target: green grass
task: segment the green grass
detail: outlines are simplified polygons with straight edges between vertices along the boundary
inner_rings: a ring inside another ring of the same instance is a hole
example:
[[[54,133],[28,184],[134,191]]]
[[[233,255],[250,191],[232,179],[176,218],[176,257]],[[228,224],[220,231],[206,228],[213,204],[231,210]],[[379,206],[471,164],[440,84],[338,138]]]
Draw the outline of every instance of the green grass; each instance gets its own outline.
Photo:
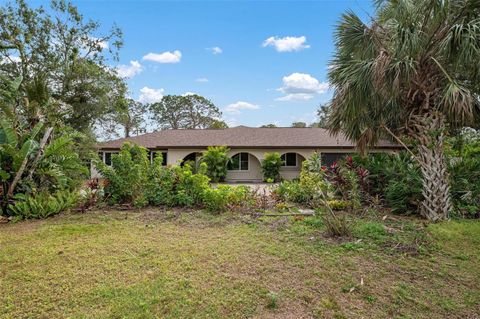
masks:
[[[478,315],[480,307],[480,223],[476,221],[454,221],[424,226],[420,220],[402,218],[382,220],[381,216],[351,217],[354,237],[338,240],[324,238],[321,218],[313,217],[297,220],[287,217],[254,219],[233,214],[215,216],[200,212],[167,212],[149,209],[138,212],[95,212],[60,216],[42,221],[30,221],[0,226],[0,318],[188,318],[356,318],[473,318]]]

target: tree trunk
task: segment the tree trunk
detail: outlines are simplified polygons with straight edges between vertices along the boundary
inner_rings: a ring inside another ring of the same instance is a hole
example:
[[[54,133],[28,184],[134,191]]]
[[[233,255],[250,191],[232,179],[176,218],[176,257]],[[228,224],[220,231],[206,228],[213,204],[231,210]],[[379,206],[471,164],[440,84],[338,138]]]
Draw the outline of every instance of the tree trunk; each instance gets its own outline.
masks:
[[[422,180],[422,184],[423,188],[422,193],[424,198],[420,207],[420,214],[431,221],[435,221],[447,219],[451,208],[450,191],[447,168],[444,153],[444,147],[443,142],[444,138],[445,126],[443,116],[439,114],[431,114],[422,118],[417,127],[416,137],[419,143],[418,148],[418,155],[421,162]]]

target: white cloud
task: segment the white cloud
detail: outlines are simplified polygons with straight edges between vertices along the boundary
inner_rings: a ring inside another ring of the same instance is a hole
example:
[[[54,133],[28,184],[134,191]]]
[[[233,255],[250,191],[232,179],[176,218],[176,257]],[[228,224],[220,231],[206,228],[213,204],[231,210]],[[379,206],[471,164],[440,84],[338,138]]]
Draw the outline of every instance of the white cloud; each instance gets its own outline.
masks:
[[[205,48],[210,51],[211,51],[212,54],[217,55],[223,53],[223,51],[220,47],[216,46],[217,47]]]
[[[240,114],[241,112],[241,110],[256,110],[260,108],[260,106],[258,105],[247,102],[242,101],[238,101],[238,102],[227,105],[224,110],[225,112],[233,114]]]
[[[208,79],[203,77],[204,78],[198,78],[194,81],[199,82],[201,82],[206,83],[204,82],[209,82],[209,80]]]
[[[315,95],[304,93],[298,93],[294,94],[289,94],[285,96],[274,99],[277,101],[304,101],[312,99],[314,96]]]
[[[306,36],[294,37],[287,36],[282,38],[276,36],[274,37],[270,37],[263,42],[263,47],[271,46],[275,47],[276,51],[281,52],[287,52],[298,51],[304,49],[310,48],[310,45],[306,45]]]
[[[197,93],[188,91],[186,92],[181,96],[197,95]]]
[[[180,62],[182,55],[182,53],[178,50],[176,50],[172,52],[168,51],[161,53],[149,53],[143,57],[143,60],[151,61],[161,63],[176,63]]]
[[[282,101],[303,100],[303,101],[312,99],[314,96],[314,94],[321,94],[327,91],[329,87],[328,82],[320,82],[309,74],[301,73],[293,73],[289,75],[282,77],[283,87],[276,89],[286,95],[275,100]]]
[[[121,77],[124,78],[130,78],[142,72],[143,68],[141,64],[137,61],[130,61],[130,65],[120,65],[116,67],[117,74]]]
[[[140,91],[141,93],[138,99],[139,102],[144,103],[152,103],[159,102],[163,97],[164,90],[163,88],[157,89],[155,89],[147,87],[143,87]]]

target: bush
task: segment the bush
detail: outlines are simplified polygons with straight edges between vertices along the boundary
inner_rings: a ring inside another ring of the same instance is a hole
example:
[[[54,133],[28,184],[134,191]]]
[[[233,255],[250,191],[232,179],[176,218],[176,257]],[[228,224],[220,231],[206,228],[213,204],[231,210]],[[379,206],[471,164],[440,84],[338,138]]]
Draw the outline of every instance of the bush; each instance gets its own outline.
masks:
[[[210,188],[208,177],[201,172],[205,171],[206,163],[200,163],[200,172],[196,174],[193,173],[188,165],[184,165],[183,167],[175,166],[172,168],[174,172],[176,183],[174,184],[173,195],[174,202],[172,203],[176,206],[183,206],[190,207],[197,206],[202,204],[205,191]]]
[[[231,209],[238,209],[244,207],[250,207],[254,202],[254,197],[250,189],[246,186],[237,186],[233,187],[228,185],[220,185],[215,188],[209,188],[205,190],[203,201],[204,206],[208,211],[215,212],[220,212],[225,211]]]
[[[327,200],[327,205],[331,207],[332,210],[344,210],[348,208],[352,207],[352,203],[348,201],[342,200],[332,199],[334,200]]]
[[[368,178],[369,189],[370,196],[380,196],[385,200],[385,204],[392,209],[393,213],[416,213],[419,205],[423,198],[422,193],[422,184],[420,168],[407,152],[401,152],[397,154],[388,154],[384,153],[374,154],[370,154],[366,157],[354,156],[354,161],[369,171]]]
[[[337,194],[341,196],[343,200],[347,200],[352,203],[352,207],[357,209],[361,207],[362,202],[365,202],[368,196],[369,185],[368,184],[368,179],[369,171],[358,165],[351,156],[347,156],[346,158],[334,163],[330,168],[327,175],[333,186]]]
[[[224,180],[227,174],[227,165],[230,160],[228,156],[229,149],[224,146],[217,146],[215,147],[208,147],[207,151],[203,153],[203,155],[201,158],[201,162],[206,163],[206,175],[210,178],[212,182],[219,182]]]
[[[465,217],[476,218],[480,217],[480,132],[472,130],[464,130],[455,137],[448,140],[446,144],[447,151],[448,167],[450,174],[452,200],[456,213]]]
[[[262,162],[262,170],[264,181],[275,182],[281,181],[280,180],[280,169],[283,163],[283,162],[279,153],[275,152],[276,153],[265,153],[264,158]]]
[[[303,162],[299,180],[287,181],[283,181],[275,190],[275,194],[281,199],[287,201],[304,204],[313,207],[323,206],[325,198],[331,196],[331,186],[325,177],[325,171],[320,164],[319,166],[317,157],[314,156],[310,159],[308,159]]]
[[[36,195],[16,194],[15,197],[15,203],[10,205],[9,207],[16,219],[29,219],[33,218],[37,219],[39,218],[43,219],[59,213],[75,206],[79,199],[79,195],[76,191],[62,190],[52,194],[45,191]]]
[[[148,178],[148,172],[151,166],[146,149],[140,146],[128,143],[124,143],[118,155],[112,155],[112,166],[108,166],[101,162],[97,162],[97,166],[103,177],[107,179],[105,190],[105,195],[112,204],[132,204],[137,207],[141,207],[148,204],[147,194]],[[159,161],[155,161],[153,165],[158,165]]]

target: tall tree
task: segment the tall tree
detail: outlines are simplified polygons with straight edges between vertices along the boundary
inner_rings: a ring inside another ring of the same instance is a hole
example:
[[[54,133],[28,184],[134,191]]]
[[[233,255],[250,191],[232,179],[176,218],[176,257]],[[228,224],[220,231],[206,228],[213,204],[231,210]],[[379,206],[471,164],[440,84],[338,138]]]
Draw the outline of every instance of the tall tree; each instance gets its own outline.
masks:
[[[125,83],[105,65],[108,58],[116,60],[122,43],[120,30],[115,26],[105,35],[99,35],[100,23],[84,19],[75,6],[64,0],[51,0],[51,10],[47,11],[44,7],[32,8],[23,0],[17,0],[0,7],[0,71],[14,78],[22,78],[20,90],[26,91],[29,86],[35,85],[36,79],[41,77],[52,97],[57,103],[50,103],[39,106],[42,115],[49,119],[61,121],[81,131],[89,130],[97,119],[112,111],[112,101],[123,96],[125,92]]]
[[[216,122],[220,118],[222,114],[218,108],[209,100],[201,96],[195,94],[182,96],[176,95],[168,95],[163,97],[161,101],[150,105],[150,110],[152,114],[152,119],[159,129],[197,129],[208,128]]]
[[[223,129],[228,128],[228,126],[226,122],[222,120],[219,120],[213,119],[209,125],[208,128],[211,129]]]
[[[423,200],[420,210],[421,214],[431,220],[447,219],[451,206],[443,143],[447,127],[478,124],[480,117],[480,65],[479,61],[480,43],[480,4],[478,0],[415,1],[397,0],[393,1],[378,1],[374,20],[369,24],[363,23],[358,16],[351,12],[345,13],[336,29],[336,52],[329,74],[330,82],[335,90],[329,124],[335,133],[341,131],[363,148],[376,143],[381,137],[390,136],[398,142],[403,143],[398,137],[408,139],[412,142],[403,144],[415,146],[415,157],[421,166],[423,177]]]
[[[330,104],[326,103],[327,104],[322,104],[317,111],[318,121],[315,126],[315,127],[324,128],[328,128],[328,120],[331,113],[331,108]]]
[[[303,128],[307,127],[307,124],[304,122],[293,122],[291,125],[291,127],[298,128]]]
[[[147,125],[146,118],[147,106],[137,101],[128,98],[118,103],[116,110],[111,114],[99,125],[103,130],[104,135],[109,138],[122,136],[123,137],[128,137],[145,133]]]

